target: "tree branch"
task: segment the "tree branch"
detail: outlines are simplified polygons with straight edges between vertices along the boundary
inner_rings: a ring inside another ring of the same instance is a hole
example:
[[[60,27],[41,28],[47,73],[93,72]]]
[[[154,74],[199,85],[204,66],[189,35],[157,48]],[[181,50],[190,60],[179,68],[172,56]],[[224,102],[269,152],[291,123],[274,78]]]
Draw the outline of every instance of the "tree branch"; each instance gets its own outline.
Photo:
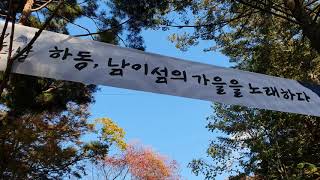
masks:
[[[48,0],[48,1],[44,3],[44,4],[37,8],[33,9],[31,9],[31,12],[34,12],[40,10],[45,7],[52,2],[54,1],[52,0]]]
[[[183,28],[195,28],[199,27],[214,26],[222,25],[228,23],[230,23],[237,20],[245,17],[250,16],[254,13],[257,13],[256,12],[252,12],[252,11],[248,13],[243,13],[237,16],[238,17],[231,18],[231,19],[218,22],[208,24],[192,25],[163,25],[168,27]]]
[[[57,15],[59,14],[56,15],[62,18],[68,22],[78,27],[83,29],[89,33],[90,34],[91,33],[90,30],[78,24],[71,22],[72,21],[67,18],[61,15]],[[53,12],[52,10],[51,10],[47,7],[45,7],[48,11]],[[95,37],[91,36],[92,39],[95,39],[93,38]]]
[[[125,180],[125,179],[129,172],[129,170],[128,168],[123,178],[123,180]]]
[[[123,172],[126,168],[124,165],[119,172],[112,180],[116,180],[116,178],[118,178]]]
[[[77,10],[79,9],[74,8],[73,9],[79,13],[80,13],[84,16],[89,19],[95,24],[96,28],[100,31],[100,29],[95,19],[96,19],[100,21],[99,19],[95,17],[95,18],[88,16],[84,14],[82,14],[82,11]],[[86,0],[83,2],[78,4],[80,5],[89,1],[90,0]],[[65,3],[67,4],[71,7],[73,7],[73,5],[72,5],[67,2]],[[89,32],[87,36],[90,36],[91,32]],[[92,35],[94,35],[93,33]]]
[[[300,24],[299,22],[295,20],[279,14],[265,9],[263,8],[252,4],[244,1],[242,0],[234,0],[239,3],[250,7],[256,9],[260,10],[264,12],[269,13],[277,17],[284,19],[288,21],[296,24]]]
[[[129,22],[131,19],[129,19],[125,21],[114,27],[112,27],[108,29],[106,29],[102,31],[93,33],[83,34],[78,35],[74,35],[74,37],[78,37],[89,36],[101,34],[106,32],[113,31],[114,29],[119,27]]]
[[[13,63],[16,59],[32,48],[32,46],[41,34],[46,27],[50,24],[51,21],[57,13],[64,3],[64,0],[61,0],[60,2],[54,11],[51,15],[45,22],[41,28],[36,32],[34,37],[31,40],[26,46],[26,47],[21,50],[21,51],[11,58],[11,56],[8,60],[6,69],[4,73],[2,81],[0,85],[0,97],[3,92],[3,91],[6,86],[9,79],[10,74],[12,69]],[[11,55],[11,51],[9,51],[10,56]],[[13,34],[10,35],[13,36]],[[15,17],[14,18],[15,20]]]
[[[291,16],[292,18],[292,14],[290,14],[286,11],[285,10],[289,10],[290,10],[290,9],[284,6],[282,6],[273,2],[271,1],[273,0],[269,0],[272,2],[270,2],[271,4],[270,8],[275,10],[276,11],[277,11],[284,14],[285,16],[286,14],[289,18]],[[269,5],[264,2],[259,1],[255,1],[258,2],[260,4],[261,4],[266,7],[269,7]],[[286,9],[284,10],[281,9]],[[272,12],[271,9],[270,11]]]
[[[9,12],[6,16],[5,23],[1,34],[0,41],[0,53],[3,47],[3,43],[5,36],[5,35],[7,28],[10,18],[10,11],[12,10],[11,8],[12,4],[12,0],[10,0],[9,4],[9,8],[8,12]]]

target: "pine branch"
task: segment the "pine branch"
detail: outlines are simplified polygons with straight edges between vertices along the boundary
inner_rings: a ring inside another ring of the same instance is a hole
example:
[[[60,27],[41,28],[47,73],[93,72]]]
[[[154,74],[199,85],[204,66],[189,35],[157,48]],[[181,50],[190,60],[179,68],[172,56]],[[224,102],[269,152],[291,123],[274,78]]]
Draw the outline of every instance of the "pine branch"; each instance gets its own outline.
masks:
[[[83,29],[89,33],[90,34],[91,33],[89,29],[82,26],[78,24],[72,22],[72,21],[65,17],[61,15],[57,15],[59,14],[56,15],[62,18],[69,23],[70,23],[78,27]],[[48,11],[53,12],[52,10],[51,10],[47,7],[45,7]],[[95,37],[91,36],[92,39],[95,39],[93,38]]]
[[[247,13],[243,13],[234,18],[231,18],[231,19],[218,22],[206,24],[194,25],[163,25],[163,26],[179,28],[195,28],[202,27],[215,26],[224,25],[240,19],[245,17],[250,16],[253,14],[251,13],[256,13],[251,11],[252,12]]]
[[[264,2],[260,1],[255,1],[257,2],[265,7],[269,7],[269,5],[271,9],[275,9],[274,10],[279,12],[289,17],[291,16],[292,18],[292,14],[291,14],[286,11],[285,11],[286,10],[290,10],[290,9],[284,6],[282,6],[273,2],[271,1],[273,0],[270,0],[271,6]],[[284,10],[283,9],[284,9],[286,9]]]
[[[109,28],[101,31],[99,32],[90,33],[86,34],[74,35],[74,37],[80,37],[89,36],[101,34],[107,32],[112,31],[117,28],[118,28],[123,25],[129,22],[130,21],[132,20],[130,19],[127,20],[114,27]]]
[[[285,16],[271,11],[263,8],[256,5],[254,5],[250,3],[246,2],[242,0],[234,0],[239,3],[250,7],[256,9],[260,10],[264,12],[269,13],[277,17],[284,19],[288,21],[296,24],[300,24],[299,22],[293,19],[289,18]]]

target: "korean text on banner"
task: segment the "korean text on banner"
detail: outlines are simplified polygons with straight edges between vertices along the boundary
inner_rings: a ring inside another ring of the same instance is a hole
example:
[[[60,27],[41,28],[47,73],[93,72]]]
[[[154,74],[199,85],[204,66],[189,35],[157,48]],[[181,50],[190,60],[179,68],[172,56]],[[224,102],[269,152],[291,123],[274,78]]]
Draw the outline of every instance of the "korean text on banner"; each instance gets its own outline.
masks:
[[[21,74],[80,82],[84,83],[110,86],[178,96],[218,102],[227,104],[242,105],[250,107],[309,115],[320,116],[320,87],[316,85],[310,85],[292,80],[232,69],[213,66],[164,56],[112,45],[95,41],[81,39],[48,31],[44,31],[30,50],[29,50],[22,56],[18,58],[13,67],[13,72]],[[13,48],[15,52],[19,52],[31,39],[38,29],[16,25],[16,29]],[[0,70],[4,70],[6,66],[6,61],[8,50],[8,35],[7,33],[4,44],[4,48],[0,53]],[[3,29],[3,24],[0,24],[0,28]],[[11,32],[9,27],[6,32]]]

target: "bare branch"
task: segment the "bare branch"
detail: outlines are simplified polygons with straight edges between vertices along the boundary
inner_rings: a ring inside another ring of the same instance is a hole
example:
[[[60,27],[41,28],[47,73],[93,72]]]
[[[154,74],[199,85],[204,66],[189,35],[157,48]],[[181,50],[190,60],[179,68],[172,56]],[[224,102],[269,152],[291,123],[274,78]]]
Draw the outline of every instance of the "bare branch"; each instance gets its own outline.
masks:
[[[271,6],[265,3],[265,2],[259,1],[255,1],[260,3],[258,4],[262,4],[265,8],[266,7],[270,6],[271,9],[275,10],[275,11],[283,14],[288,16],[289,18],[290,16],[293,17],[292,14],[291,14],[286,11],[290,10],[290,9],[284,6],[282,6],[276,3],[272,2],[272,0],[269,1],[272,3]],[[284,9],[286,10],[283,10]]]
[[[78,27],[83,29],[89,33],[90,34],[91,33],[90,30],[78,24],[72,22],[72,21],[65,17],[61,15],[58,14],[56,15],[62,18],[66,21]],[[53,12],[53,11],[46,7],[45,7],[48,11]],[[95,37],[91,36],[92,39],[95,39],[93,38]]]
[[[123,178],[123,180],[125,180],[125,179],[129,172],[129,170],[128,168]]]
[[[128,46],[124,40],[117,34],[116,36],[120,39],[125,46],[125,47],[129,47]]]
[[[195,28],[199,27],[214,26],[222,25],[228,23],[230,23],[237,20],[245,17],[250,16],[253,14],[251,13],[255,13],[258,11],[254,12],[251,11],[250,13],[243,13],[234,18],[233,18],[219,22],[211,23],[207,24],[193,25],[163,25],[165,26],[179,28]]]
[[[74,37],[79,37],[88,36],[101,34],[107,32],[112,31],[117,28],[118,28],[123,25],[129,22],[131,19],[129,19],[121,23],[115,27],[112,27],[108,29],[106,29],[102,31],[93,33],[83,34],[78,35],[74,35]]]
[[[293,19],[289,18],[285,16],[271,11],[263,8],[256,5],[254,5],[250,3],[246,2],[242,0],[234,0],[237,2],[250,7],[253,8],[260,10],[264,12],[270,13],[271,14],[277,17],[284,19],[288,21],[296,24],[300,24],[299,22]]]
[[[82,14],[82,11],[77,10],[79,9],[74,8],[73,9],[79,13],[80,13],[84,16],[89,19],[95,24],[96,28],[100,31],[101,30],[98,25],[96,21],[96,20],[100,20],[97,18],[95,18]],[[72,5],[67,2],[65,3],[67,4],[71,7],[73,7],[73,5]],[[88,0],[83,1],[85,2],[79,3],[79,5],[84,3],[88,1]]]
[[[44,3],[44,4],[37,8],[31,9],[31,12],[34,12],[40,10],[45,7],[52,2],[54,1],[52,0],[48,0],[48,1]]]

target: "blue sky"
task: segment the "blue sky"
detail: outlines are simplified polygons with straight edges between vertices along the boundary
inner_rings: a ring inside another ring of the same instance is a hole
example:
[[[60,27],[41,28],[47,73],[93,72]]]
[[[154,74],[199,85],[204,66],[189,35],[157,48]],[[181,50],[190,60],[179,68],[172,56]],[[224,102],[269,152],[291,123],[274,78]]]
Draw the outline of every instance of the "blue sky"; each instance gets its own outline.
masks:
[[[104,117],[110,118],[122,128],[125,130],[126,134],[125,138],[127,142],[138,140],[143,145],[150,146],[159,153],[177,161],[179,163],[183,179],[194,180],[203,180],[203,176],[195,176],[187,166],[190,161],[195,158],[206,157],[206,152],[210,139],[214,138],[215,134],[209,133],[205,127],[207,123],[206,118],[212,114],[211,102],[159,94],[115,88],[104,86],[100,86],[101,90],[95,94],[96,103],[91,106],[92,119]],[[175,45],[168,40],[169,35],[175,32],[185,30],[172,29],[171,31],[149,30],[143,32],[146,47],[146,51],[163,55],[209,64],[226,67],[232,65],[228,62],[228,58],[222,55],[218,52],[204,52],[203,49],[213,45],[213,41],[202,41],[195,47],[191,47],[188,51],[183,52],[175,48]],[[88,28],[95,33],[95,25],[89,20],[81,19],[75,22]],[[70,24],[69,28],[71,35],[88,33]],[[226,175],[215,178],[218,179],[225,179]],[[90,176],[84,179],[92,179]]]
[[[91,110],[93,115],[92,119],[103,117],[109,117],[126,131],[126,139],[128,142],[138,140],[142,145],[150,146],[156,151],[173,159],[178,161],[183,179],[193,180],[205,178],[200,176],[198,177],[191,173],[191,169],[187,168],[187,164],[194,158],[206,157],[205,153],[210,139],[214,138],[215,134],[209,133],[206,128],[206,117],[212,114],[211,102],[151,93],[109,87],[101,86],[101,91],[95,93],[96,103],[92,105]],[[143,33],[147,49],[145,51],[179,58],[221,66],[230,66],[227,58],[218,53],[211,52],[203,53],[203,48],[210,46],[210,42],[202,42],[196,47],[192,47],[186,52],[182,52],[176,49],[174,44],[170,43],[167,38],[169,34],[173,32],[153,31],[150,30]],[[222,175],[216,179],[225,179]]]
[[[206,150],[210,140],[214,138],[215,134],[209,133],[205,127],[207,123],[206,118],[212,114],[211,102],[172,96],[122,89],[103,86],[100,86],[101,90],[95,94],[96,103],[91,106],[92,120],[103,117],[109,117],[116,123],[125,130],[126,134],[125,138],[127,142],[138,140],[141,144],[152,147],[155,151],[172,159],[179,163],[183,179],[194,180],[205,178],[202,176],[195,176],[187,166],[190,161],[195,158],[206,157]],[[226,57],[217,52],[203,52],[203,49],[212,45],[212,42],[200,42],[198,46],[192,47],[187,51],[183,52],[175,48],[174,44],[168,42],[168,35],[177,31],[155,31],[150,30],[142,32],[145,40],[146,51],[163,55],[210,64],[214,65],[227,67],[231,65]],[[70,26],[71,35],[87,33],[80,29]],[[82,20],[76,23],[84,25],[90,26],[89,22]],[[226,175],[215,178],[218,179],[224,179]],[[83,179],[92,179],[89,175]],[[96,30],[92,29],[93,33]]]

